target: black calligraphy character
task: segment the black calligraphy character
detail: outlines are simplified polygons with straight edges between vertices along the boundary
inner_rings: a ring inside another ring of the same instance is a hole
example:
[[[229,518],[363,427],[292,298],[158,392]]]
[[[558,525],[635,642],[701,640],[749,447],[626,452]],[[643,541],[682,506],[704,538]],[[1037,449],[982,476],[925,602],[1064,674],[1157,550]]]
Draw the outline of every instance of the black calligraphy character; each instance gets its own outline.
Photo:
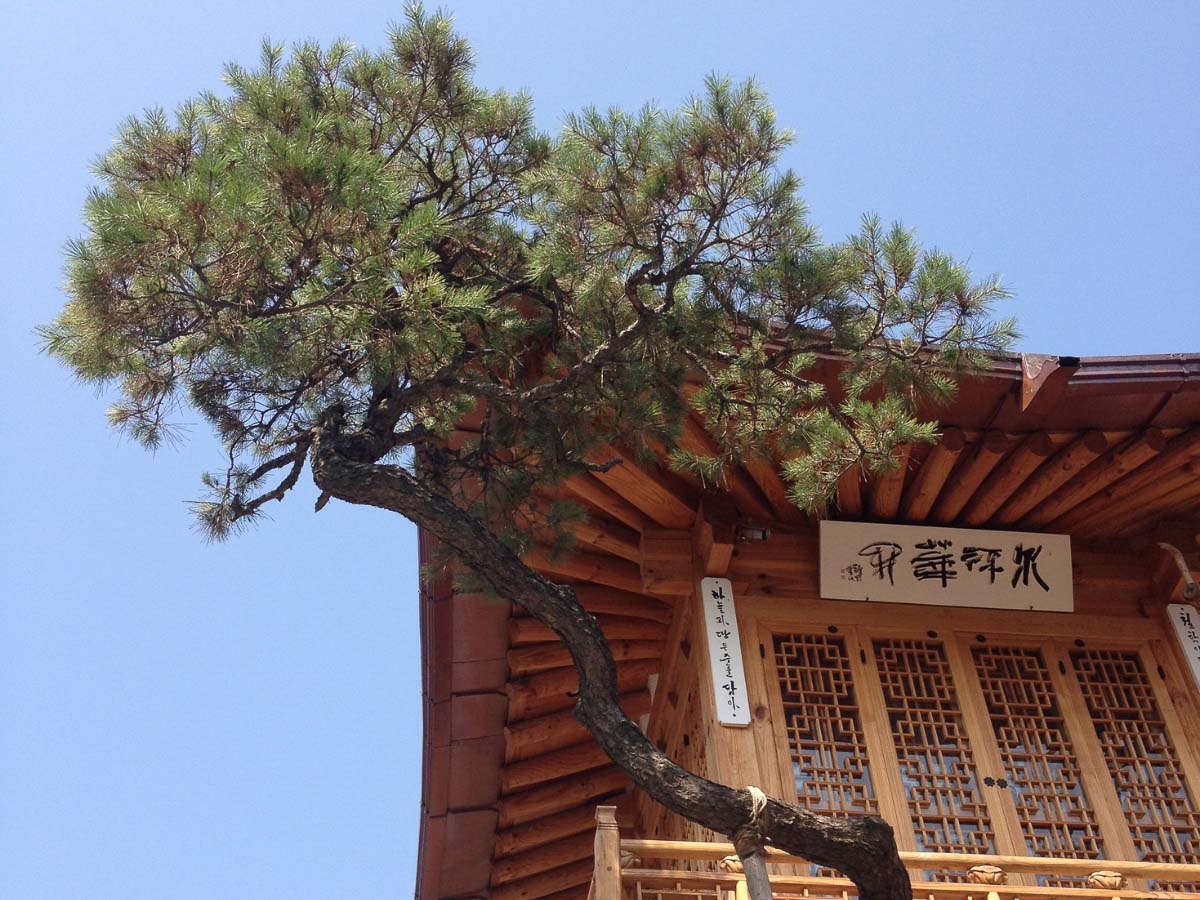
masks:
[[[1022,544],[1018,544],[1014,550],[1013,561],[1016,567],[1011,582],[1013,589],[1017,586],[1019,580],[1025,587],[1029,585],[1030,574],[1034,578],[1044,591],[1049,592],[1050,588],[1040,575],[1037,565],[1037,559],[1043,549],[1041,544],[1035,547],[1025,548]]]
[[[842,569],[843,578],[853,582],[861,582],[863,574],[862,566],[858,564],[851,564]]]
[[[722,684],[722,688],[728,693],[727,704],[735,711],[739,709],[736,699],[737,690],[737,686],[735,682],[731,680],[729,682]]]
[[[869,560],[874,575],[881,580],[886,576],[890,584],[894,585],[894,563],[903,550],[899,544],[881,541],[867,545],[860,550],[858,555]]]
[[[943,587],[947,586],[949,580],[957,579],[958,574],[955,568],[956,561],[952,553],[948,552],[954,542],[947,540],[937,540],[931,538],[915,545],[921,552],[910,560],[913,566],[913,575],[918,580],[940,580]]]
[[[995,583],[997,573],[1004,571],[1004,567],[996,564],[1001,555],[1001,549],[974,547],[965,547],[962,553],[961,560],[965,565],[968,571],[975,571],[975,567],[978,566],[978,571],[990,573],[990,583]]]

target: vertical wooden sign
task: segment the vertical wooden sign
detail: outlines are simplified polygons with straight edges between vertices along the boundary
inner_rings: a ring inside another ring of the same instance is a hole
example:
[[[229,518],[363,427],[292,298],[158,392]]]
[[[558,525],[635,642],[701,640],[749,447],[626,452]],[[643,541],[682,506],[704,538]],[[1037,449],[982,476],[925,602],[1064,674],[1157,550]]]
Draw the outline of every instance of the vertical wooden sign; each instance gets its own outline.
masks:
[[[1182,604],[1168,604],[1167,609],[1168,615],[1184,655],[1188,662],[1197,687],[1200,690],[1200,612],[1194,606]]]
[[[748,726],[751,722],[742,655],[731,582],[724,578],[704,578],[701,582],[705,630],[713,683],[715,704],[719,723],[728,726]]]

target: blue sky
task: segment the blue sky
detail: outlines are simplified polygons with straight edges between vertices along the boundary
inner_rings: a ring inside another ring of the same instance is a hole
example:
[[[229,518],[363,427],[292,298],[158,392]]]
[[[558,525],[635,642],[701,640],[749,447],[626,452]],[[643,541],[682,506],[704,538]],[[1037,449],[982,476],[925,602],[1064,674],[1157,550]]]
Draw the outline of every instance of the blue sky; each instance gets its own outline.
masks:
[[[393,898],[412,892],[419,796],[420,716],[414,533],[397,517],[335,503],[313,516],[309,488],[273,512],[273,521],[224,545],[204,545],[193,532],[184,501],[199,495],[198,473],[218,460],[212,441],[196,426],[188,445],[150,455],[107,430],[104,401],[37,353],[32,331],[60,306],[61,246],[76,233],[91,160],[108,146],[121,117],[217,86],[224,61],[254,62],[260,39],[346,38],[377,47],[401,6],[376,3],[16,2],[0,35],[0,252],[9,287],[0,310],[2,526],[0,612],[0,897],[24,900],[175,898]],[[813,218],[829,238],[841,237],[870,209],[916,227],[924,240],[967,258],[978,273],[1000,272],[1014,292],[1023,350],[1082,355],[1200,351],[1200,314],[1193,267],[1200,254],[1200,3],[811,4],[807,3],[536,3],[491,1],[454,4],[458,26],[474,43],[482,84],[531,90],[544,128],[583,105],[675,104],[699,87],[708,71],[759,78],[797,140],[786,161],[802,175]]]

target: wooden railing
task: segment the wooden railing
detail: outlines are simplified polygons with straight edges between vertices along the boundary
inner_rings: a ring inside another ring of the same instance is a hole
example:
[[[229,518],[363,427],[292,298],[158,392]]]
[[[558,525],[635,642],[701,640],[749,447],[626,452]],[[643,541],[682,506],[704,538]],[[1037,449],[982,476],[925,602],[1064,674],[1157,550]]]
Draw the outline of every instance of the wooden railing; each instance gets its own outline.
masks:
[[[1174,900],[1200,900],[1200,864],[1190,864],[913,852],[900,852],[902,862],[912,875],[913,900],[1047,900],[1051,898],[1103,900],[1159,898]],[[613,807],[600,806],[596,811],[595,865],[589,900],[747,900],[745,880],[730,844],[621,838]],[[857,895],[853,883],[844,877],[794,873],[812,870],[807,860],[769,849],[766,862],[773,867],[786,866],[792,871],[772,871],[771,884],[776,897],[847,899]],[[1079,885],[1057,887],[1039,883],[1048,880],[1068,880]],[[931,881],[928,873],[950,873],[955,880]],[[707,862],[712,869],[690,870],[683,865]],[[1009,875],[1031,883],[1009,884]]]

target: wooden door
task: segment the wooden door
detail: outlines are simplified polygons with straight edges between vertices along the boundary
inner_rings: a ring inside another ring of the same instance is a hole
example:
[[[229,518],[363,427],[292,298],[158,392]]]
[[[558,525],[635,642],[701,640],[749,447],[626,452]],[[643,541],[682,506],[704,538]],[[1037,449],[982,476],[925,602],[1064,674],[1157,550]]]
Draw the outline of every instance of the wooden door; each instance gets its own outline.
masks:
[[[1162,671],[1154,662],[1147,642],[1001,635],[960,630],[915,632],[832,624],[808,626],[762,636],[773,652],[763,654],[775,721],[783,723],[779,742],[800,804],[833,815],[879,813],[895,825],[901,848],[1004,855],[1183,862],[1200,862],[1200,772],[1171,703]]]

